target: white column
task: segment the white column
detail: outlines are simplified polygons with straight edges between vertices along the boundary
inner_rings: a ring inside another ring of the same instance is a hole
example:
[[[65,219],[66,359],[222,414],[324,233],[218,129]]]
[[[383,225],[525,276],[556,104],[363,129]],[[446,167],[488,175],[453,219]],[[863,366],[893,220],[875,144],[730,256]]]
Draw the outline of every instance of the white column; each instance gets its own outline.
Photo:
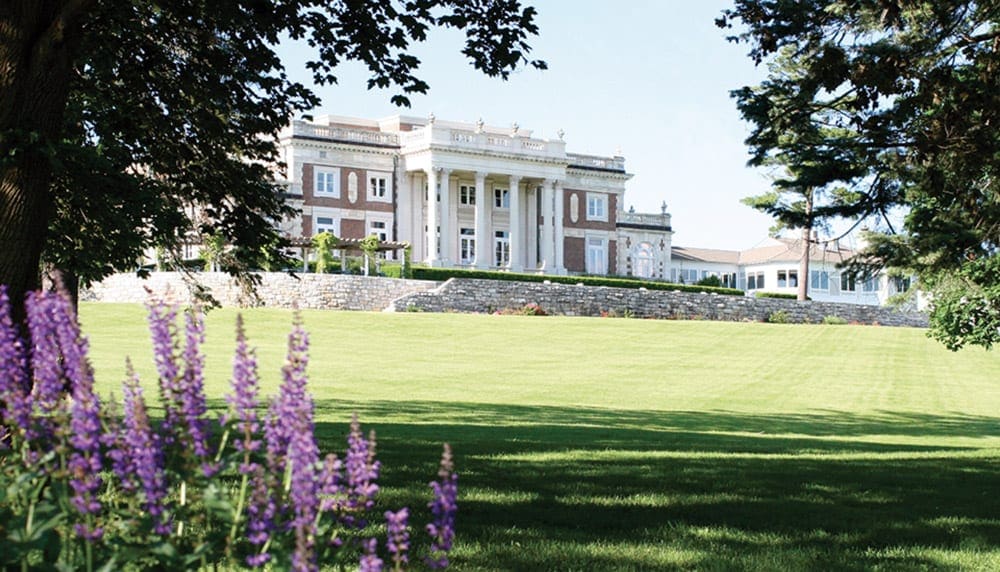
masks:
[[[546,273],[552,272],[554,263],[553,214],[553,199],[552,180],[546,179],[543,184],[541,190],[541,209],[542,221],[540,255],[541,259],[540,264],[544,269]]]
[[[554,184],[555,201],[554,226],[554,271],[558,274],[565,274],[564,263],[564,231],[563,227],[564,219],[564,193],[561,181],[556,180]]]
[[[492,248],[489,232],[489,221],[491,209],[491,197],[486,197],[485,186],[485,172],[475,172],[475,195],[476,199],[475,210],[475,253],[474,266],[478,269],[485,269],[490,265]]]
[[[441,169],[439,175],[439,179],[441,187],[440,194],[441,199],[440,203],[439,224],[441,229],[440,234],[440,248],[441,250],[440,259],[442,266],[451,266],[452,262],[452,247],[453,241],[450,212],[451,210],[451,192],[450,177],[451,171],[448,169]]]
[[[427,251],[425,255],[425,261],[432,266],[439,266],[437,227],[439,223],[438,218],[439,211],[437,197],[437,173],[435,168],[431,168],[426,171],[427,181],[427,210],[426,221]]]
[[[509,239],[510,255],[510,271],[519,272],[523,270],[524,258],[525,242],[523,238],[523,225],[520,177],[511,174],[509,183],[510,231]]]
[[[395,214],[394,218],[396,227],[395,235],[391,235],[391,239],[398,241],[410,240],[411,232],[410,228],[412,220],[411,210],[412,194],[411,177],[407,173],[397,170],[394,174],[395,181],[397,182],[397,190]]]

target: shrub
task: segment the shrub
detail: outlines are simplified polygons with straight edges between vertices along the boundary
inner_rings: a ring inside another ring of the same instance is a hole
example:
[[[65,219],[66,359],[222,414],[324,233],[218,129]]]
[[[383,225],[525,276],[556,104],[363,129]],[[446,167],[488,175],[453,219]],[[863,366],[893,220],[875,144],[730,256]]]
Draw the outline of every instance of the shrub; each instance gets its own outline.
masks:
[[[766,292],[756,292],[754,297],[759,298],[784,299],[797,300],[797,294],[780,293]],[[806,300],[811,300],[811,298],[807,296]]]
[[[333,250],[336,246],[338,241],[337,237],[327,231],[323,231],[312,237],[312,244],[316,252],[316,256],[315,273],[324,273],[329,272],[333,264]]]
[[[549,282],[563,284],[625,288],[645,288],[649,290],[658,290],[714,293],[726,295],[742,296],[744,291],[728,288],[719,288],[707,286],[686,285],[674,283],[644,280],[632,278],[593,276],[566,276],[533,274],[480,270],[445,268],[414,267],[412,276],[417,279],[439,281],[444,281],[450,278],[462,278],[530,282]]]
[[[548,315],[541,306],[536,303],[529,303],[519,308],[506,308],[492,312],[498,315],[513,315],[536,316],[544,316]]]
[[[768,323],[782,324],[789,323],[789,317],[788,313],[784,310],[779,310],[772,312],[768,315],[767,320]]]
[[[708,276],[699,280],[695,283],[696,285],[703,286],[722,287],[722,282],[718,276]]]
[[[848,323],[846,319],[833,315],[827,315],[822,319],[822,323],[829,325],[845,325]]]
[[[318,570],[320,564],[376,570],[385,556],[398,569],[408,560],[409,530],[407,508],[375,518],[380,463],[375,459],[375,433],[365,438],[355,415],[350,427],[345,455],[321,457],[314,433],[312,399],[306,388],[308,337],[297,321],[290,336],[281,389],[261,418],[256,361],[239,320],[229,410],[218,422],[209,419],[203,389],[201,344],[205,332],[200,314],[186,313],[181,341],[177,307],[153,304],[148,309],[164,419],[152,420],[137,376],[128,364],[120,413],[113,403],[103,404],[94,391],[86,344],[66,298],[52,293],[30,295],[26,306],[30,337],[22,339],[12,319],[6,290],[0,287],[0,412],[7,434],[0,436],[0,569],[228,569],[266,566],[271,569]],[[422,562],[431,568],[444,568],[453,541],[457,486],[450,450],[445,444],[438,481],[433,482],[428,545]],[[385,522],[388,540],[380,557],[376,535]]]

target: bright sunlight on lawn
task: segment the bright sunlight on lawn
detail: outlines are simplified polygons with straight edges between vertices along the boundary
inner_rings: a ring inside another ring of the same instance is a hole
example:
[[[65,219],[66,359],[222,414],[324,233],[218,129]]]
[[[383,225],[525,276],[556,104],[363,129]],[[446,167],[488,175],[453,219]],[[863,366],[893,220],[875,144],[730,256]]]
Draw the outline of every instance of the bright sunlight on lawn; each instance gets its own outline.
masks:
[[[460,486],[456,570],[837,569],[1000,569],[1000,372],[1000,354],[971,349],[952,354],[914,329],[443,314],[389,314],[304,311],[304,323],[311,336],[310,385],[317,402],[317,432],[324,450],[340,448],[352,410],[378,432],[387,506],[424,504],[427,475],[433,475],[443,440],[455,447]],[[132,357],[147,387],[155,384],[144,310],[136,305],[83,304],[80,313],[101,391],[118,393],[126,355]],[[245,310],[250,342],[258,348],[264,393],[276,391],[292,313],[280,310]],[[215,310],[207,316],[206,389],[219,407],[230,377],[235,310]]]

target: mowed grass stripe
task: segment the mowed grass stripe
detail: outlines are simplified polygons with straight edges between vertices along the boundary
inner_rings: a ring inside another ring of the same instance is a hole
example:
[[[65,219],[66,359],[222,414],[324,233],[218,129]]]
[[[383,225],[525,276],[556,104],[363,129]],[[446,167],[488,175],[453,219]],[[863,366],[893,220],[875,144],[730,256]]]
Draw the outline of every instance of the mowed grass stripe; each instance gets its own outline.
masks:
[[[1000,407],[998,354],[974,348],[952,354],[914,329],[847,326],[823,326],[440,314],[389,314],[307,311],[301,313],[311,337],[310,384],[316,399],[317,434],[324,450],[341,449],[351,411],[378,432],[385,507],[410,506],[416,523],[426,521],[426,483],[434,473],[442,441],[452,442],[460,475],[459,537],[453,560],[459,570],[990,570],[1000,568]],[[114,390],[122,376],[124,355],[131,355],[151,390],[155,380],[143,312],[139,306],[83,304],[81,315],[102,392]],[[265,394],[277,389],[291,312],[257,309],[245,312],[251,343],[257,346]],[[230,376],[235,311],[217,310],[208,315],[206,386],[213,404],[220,407]]]

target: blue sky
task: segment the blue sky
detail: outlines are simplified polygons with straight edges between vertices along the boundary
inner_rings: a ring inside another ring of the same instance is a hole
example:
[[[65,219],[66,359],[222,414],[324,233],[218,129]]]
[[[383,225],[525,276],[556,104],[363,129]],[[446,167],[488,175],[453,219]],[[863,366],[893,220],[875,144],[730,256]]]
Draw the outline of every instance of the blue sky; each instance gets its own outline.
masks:
[[[725,32],[714,26],[714,20],[731,2],[716,0],[532,0],[527,1],[539,11],[540,35],[532,41],[534,57],[547,61],[549,70],[523,69],[505,82],[479,74],[460,53],[463,37],[457,32],[436,30],[414,51],[422,62],[419,75],[431,85],[427,95],[411,97],[412,108],[399,110],[388,101],[393,92],[367,89],[364,67],[350,63],[339,69],[339,85],[315,88],[324,101],[320,113],[376,118],[399,113],[473,122],[481,117],[490,125],[507,126],[514,122],[538,136],[553,138],[563,128],[568,151],[612,156],[620,148],[633,179],[627,184],[626,203],[641,212],[657,212],[663,200],[673,216],[674,245],[735,249],[749,248],[766,237],[771,219],[739,203],[742,197],[766,191],[770,185],[765,173],[745,167],[748,156],[743,142],[750,129],[740,119],[728,91],[759,82],[765,74],[745,56],[746,47],[725,42]],[[292,78],[311,85],[310,76],[301,64],[310,54],[307,47],[285,43],[279,49]]]

